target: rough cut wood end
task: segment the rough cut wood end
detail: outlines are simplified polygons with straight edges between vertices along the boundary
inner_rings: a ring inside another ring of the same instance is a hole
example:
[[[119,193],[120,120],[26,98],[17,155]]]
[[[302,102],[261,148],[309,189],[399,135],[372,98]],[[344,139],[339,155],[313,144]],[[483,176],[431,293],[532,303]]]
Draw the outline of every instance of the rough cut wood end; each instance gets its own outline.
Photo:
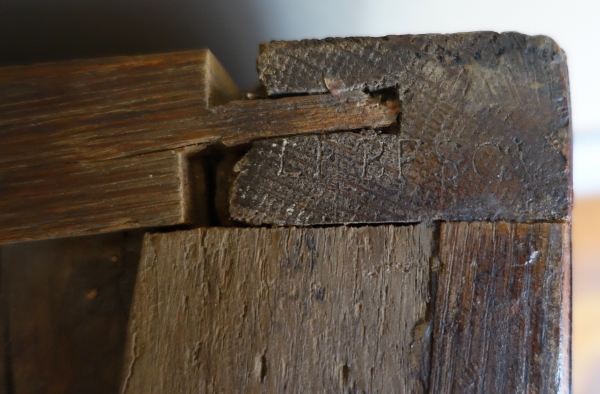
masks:
[[[549,38],[541,36],[531,37],[515,33],[478,33],[293,41],[264,44],[258,62],[260,78],[270,95],[330,92],[341,97],[378,92],[397,95],[401,111],[398,124],[387,129],[321,136],[285,138],[257,143],[240,165],[231,200],[232,217],[253,224],[302,225],[348,223],[414,222],[424,220],[562,220],[570,218],[572,200],[571,127],[567,70],[564,52]]]

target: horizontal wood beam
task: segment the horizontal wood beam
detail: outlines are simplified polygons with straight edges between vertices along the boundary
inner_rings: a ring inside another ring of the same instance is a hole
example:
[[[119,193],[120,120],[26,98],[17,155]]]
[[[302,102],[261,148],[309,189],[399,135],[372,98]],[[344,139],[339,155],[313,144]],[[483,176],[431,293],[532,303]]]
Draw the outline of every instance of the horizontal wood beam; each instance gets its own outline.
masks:
[[[193,213],[190,192],[186,156],[173,151],[167,151],[120,159],[18,169],[1,172],[0,211],[0,243],[6,243],[31,240],[67,237],[128,229],[182,224],[191,222]]]

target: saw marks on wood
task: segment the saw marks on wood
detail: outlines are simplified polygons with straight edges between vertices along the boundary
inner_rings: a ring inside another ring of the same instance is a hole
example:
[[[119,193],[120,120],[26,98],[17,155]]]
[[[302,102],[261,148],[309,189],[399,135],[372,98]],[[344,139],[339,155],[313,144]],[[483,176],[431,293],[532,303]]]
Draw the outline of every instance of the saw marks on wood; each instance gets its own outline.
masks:
[[[429,299],[429,261],[432,256],[432,228],[425,225],[399,227],[247,229],[203,229],[185,232],[149,235],[145,239],[132,313],[124,379],[124,393],[293,392],[425,392],[429,373],[429,330],[426,311]]]
[[[440,251],[441,269],[439,273],[434,319],[431,393],[568,393],[570,385],[570,307],[571,294],[570,269],[570,225],[557,223],[522,224],[518,223],[443,223],[441,228]]]
[[[342,143],[339,149],[357,152],[353,159],[339,159],[355,171],[368,163],[373,175],[362,169],[360,181],[352,174],[346,179],[322,182],[329,191],[318,189],[317,194],[324,193],[326,202],[318,201],[319,206],[307,204],[305,215],[313,213],[312,218],[298,217],[308,198],[320,198],[290,191],[286,187],[306,188],[301,177],[295,184],[290,178],[267,186],[268,180],[254,183],[265,188],[256,188],[258,202],[273,199],[267,189],[275,196],[270,219],[254,201],[249,208],[258,211],[244,214],[244,219],[255,224],[262,215],[265,223],[308,224],[343,223],[355,216],[365,222],[394,221],[411,221],[429,218],[448,220],[553,220],[569,217],[572,199],[571,174],[571,129],[568,79],[565,54],[550,38],[510,33],[475,32],[445,35],[392,36],[380,38],[347,38],[266,43],[262,47],[258,62],[259,75],[269,94],[332,93],[341,96],[384,89],[396,89],[401,107],[399,127],[388,131],[398,137],[381,137],[357,147]],[[288,157],[295,155],[307,166],[295,171],[297,176],[311,177],[315,163],[328,159],[326,155],[318,157],[314,141],[306,139],[292,141],[300,146],[294,151],[293,144],[286,147]],[[358,197],[354,205],[384,198],[386,206],[393,205],[392,212],[372,212],[366,216],[355,208],[336,217],[322,210],[335,211],[336,207],[344,207],[348,193]],[[283,153],[281,139],[271,149],[265,145],[259,147],[265,157]],[[396,178],[395,182],[364,181],[384,171],[383,177]],[[293,194],[294,200],[276,199],[281,187],[283,195]],[[399,158],[386,158],[385,145]],[[279,180],[283,174],[294,174],[291,168],[287,173],[279,170]],[[259,165],[255,154],[252,165]]]
[[[541,136],[528,145],[521,140],[525,137],[516,130],[493,139],[490,135],[457,133],[443,137],[431,130],[415,136],[381,134],[372,130],[359,132],[283,138],[257,142],[236,168],[238,175],[232,187],[230,211],[234,219],[255,225],[268,224],[297,226],[351,223],[392,223],[437,220],[551,220],[566,217],[570,208],[570,200],[565,196],[569,189],[564,158],[558,151],[544,152],[545,141]]]

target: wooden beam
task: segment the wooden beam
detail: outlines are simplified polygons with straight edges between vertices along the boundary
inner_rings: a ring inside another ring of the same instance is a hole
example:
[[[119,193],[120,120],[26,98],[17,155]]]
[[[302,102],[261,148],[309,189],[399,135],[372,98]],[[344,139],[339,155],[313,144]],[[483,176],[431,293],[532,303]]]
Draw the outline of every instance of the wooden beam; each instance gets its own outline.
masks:
[[[158,134],[189,129],[192,125],[189,119],[207,114],[211,98],[219,97],[225,102],[240,98],[240,93],[208,50],[164,54],[69,61],[64,62],[0,68],[0,168],[7,169],[45,163],[88,161],[119,156],[119,152],[129,150],[128,145],[152,144],[152,138]]]
[[[131,318],[123,387],[123,393],[206,392],[399,392],[424,393],[428,384],[430,322],[426,313],[429,299],[429,261],[432,257],[433,229],[426,225],[413,226],[260,229],[218,228],[149,235],[145,238]]]
[[[371,130],[355,133],[339,133],[317,136],[298,136],[256,142],[250,151],[236,167],[238,173],[231,189],[230,211],[233,219],[255,225],[268,224],[296,226],[353,223],[392,223],[437,220],[555,220],[569,217],[571,206],[570,169],[560,150],[552,148],[544,134],[525,133],[513,128],[495,137],[481,133],[448,133],[444,142],[437,141],[440,136],[432,130],[416,138],[377,133]]]
[[[258,143],[239,166],[240,174],[233,189],[231,205],[233,218],[252,224],[306,225],[359,222],[363,223],[410,222],[425,220],[552,220],[570,218],[572,202],[571,123],[566,59],[563,51],[548,37],[531,37],[515,33],[478,32],[446,35],[392,36],[383,38],[359,38],[274,42],[263,45],[258,63],[261,80],[270,94],[331,93],[339,97],[354,97],[364,91],[395,90],[402,110],[398,124],[386,129],[386,133],[337,134],[323,137],[293,137]]]
[[[570,225],[557,223],[524,224],[520,223],[443,223],[441,228],[440,247],[440,270],[438,274],[433,336],[432,371],[430,392],[440,393],[463,392],[505,393],[512,392],[565,393],[570,391],[570,312],[571,292]]]
[[[0,227],[0,242],[6,243],[30,240],[66,237],[129,229],[191,223],[193,213],[187,167],[187,157],[174,151],[165,152],[114,160],[76,163],[63,165],[28,167],[6,171],[1,174]]]

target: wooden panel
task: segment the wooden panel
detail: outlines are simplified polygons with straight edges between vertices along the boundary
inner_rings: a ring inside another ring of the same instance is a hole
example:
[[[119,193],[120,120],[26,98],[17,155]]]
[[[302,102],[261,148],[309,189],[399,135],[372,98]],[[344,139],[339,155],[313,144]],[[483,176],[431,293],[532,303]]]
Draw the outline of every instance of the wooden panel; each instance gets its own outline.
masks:
[[[556,151],[547,153],[538,142],[544,141],[541,135],[532,146],[526,149],[514,141],[525,136],[517,129],[511,130],[511,134],[498,135],[497,140],[513,141],[495,147],[482,134],[448,133],[449,141],[435,143],[440,135],[422,134],[418,139],[369,131],[357,133],[339,133],[322,136],[298,136],[257,142],[236,169],[239,173],[231,192],[230,212],[234,219],[252,224],[301,225],[315,225],[339,223],[367,223],[414,222],[432,220],[552,220],[566,217],[570,214],[569,170],[562,155]]]
[[[94,393],[105,394],[117,393],[119,378],[122,367],[127,324],[142,239],[141,233],[118,233],[98,236],[7,245],[3,245],[1,251],[3,279],[2,284],[9,303],[9,319],[13,390],[14,394]]]
[[[134,228],[170,225],[190,222],[190,198],[188,190],[187,160],[181,155],[172,151],[115,160],[36,167],[29,167],[0,172],[0,243],[37,239],[64,237]]]
[[[426,225],[408,226],[266,229],[217,228],[146,236],[133,305],[123,386],[124,393],[285,392],[425,392],[428,384],[428,327],[426,311],[429,298],[429,260],[432,255],[432,228]]]
[[[431,392],[438,393],[479,392],[484,393],[565,393],[570,391],[570,225],[557,223],[522,224],[523,223],[442,223],[440,249],[441,268],[439,273],[435,311],[433,338]]]

